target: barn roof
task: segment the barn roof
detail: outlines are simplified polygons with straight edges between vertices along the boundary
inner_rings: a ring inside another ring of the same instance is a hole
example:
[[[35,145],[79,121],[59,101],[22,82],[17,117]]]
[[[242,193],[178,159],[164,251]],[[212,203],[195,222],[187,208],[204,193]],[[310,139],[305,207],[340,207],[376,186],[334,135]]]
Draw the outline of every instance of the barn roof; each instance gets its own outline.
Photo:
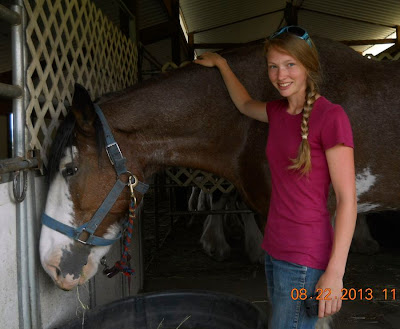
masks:
[[[396,0],[270,0],[204,0],[200,1],[186,0],[179,0],[179,8],[185,32],[192,33],[195,45],[207,44],[207,48],[211,48],[211,44],[223,45],[228,43],[244,43],[264,38],[286,24],[284,18],[292,20],[297,16],[297,24],[307,29],[312,36],[316,35],[340,41],[347,40],[370,40],[390,38],[396,38],[396,26],[400,26],[400,1]],[[169,20],[165,8],[177,0],[137,0],[137,12],[139,20],[139,30],[144,31],[149,28],[151,22],[156,16],[158,20],[157,25]],[[371,48],[372,44],[351,46],[357,51],[363,52]],[[163,6],[164,10],[164,18],[162,18]]]
[[[354,45],[356,40],[380,40],[388,38],[396,38],[396,27],[400,26],[400,1],[396,0],[248,0],[199,0],[91,0],[107,14],[114,23],[118,25],[120,21],[119,8],[129,6],[136,17],[140,39],[149,53],[153,55],[161,64],[171,59],[171,22],[173,14],[170,9],[174,4],[179,3],[178,11],[180,15],[184,32],[191,34],[197,52],[200,53],[205,50],[198,47],[206,45],[208,49],[220,49],[229,44],[244,43],[265,38],[281,26],[286,25],[284,18],[292,20],[297,17],[297,23],[307,29],[312,36],[316,35],[341,41],[346,40],[353,40],[353,49],[361,52],[368,51],[373,44]],[[0,72],[10,70],[10,50],[9,27],[0,24],[0,52],[2,59],[0,63]],[[8,6],[16,2],[13,0],[2,0],[3,5]]]

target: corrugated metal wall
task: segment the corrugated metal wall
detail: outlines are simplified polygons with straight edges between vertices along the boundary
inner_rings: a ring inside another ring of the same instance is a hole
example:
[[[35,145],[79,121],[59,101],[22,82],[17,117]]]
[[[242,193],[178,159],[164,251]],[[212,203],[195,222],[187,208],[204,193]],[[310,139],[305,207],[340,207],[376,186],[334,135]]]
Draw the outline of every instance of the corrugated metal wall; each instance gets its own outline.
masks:
[[[250,1],[232,0],[214,1],[210,0],[198,1],[184,0],[180,0],[180,6],[187,24],[190,32],[204,30],[222,25],[239,21],[243,19],[260,15],[282,9],[285,7],[286,0],[269,0],[271,1],[259,0]]]
[[[137,0],[137,5],[138,11],[137,16],[139,29],[143,29],[149,27],[168,21],[168,17],[166,13],[163,9],[161,5],[161,1],[157,0]]]

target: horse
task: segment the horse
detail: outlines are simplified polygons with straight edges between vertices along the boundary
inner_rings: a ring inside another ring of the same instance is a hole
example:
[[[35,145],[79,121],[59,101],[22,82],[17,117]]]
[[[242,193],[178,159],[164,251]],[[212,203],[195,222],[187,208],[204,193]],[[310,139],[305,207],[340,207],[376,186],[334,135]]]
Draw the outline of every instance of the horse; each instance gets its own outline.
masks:
[[[101,110],[123,157],[125,166],[138,182],[146,182],[155,173],[168,166],[180,166],[199,169],[217,174],[233,183],[247,205],[265,219],[269,206],[270,184],[268,163],[264,155],[269,125],[248,118],[237,111],[228,94],[218,70],[191,64],[183,68],[146,81],[139,85],[102,97],[95,105],[83,86],[76,85],[71,108],[59,129],[54,143],[49,166],[49,190],[44,213],[55,221],[74,229],[81,228],[75,239],[43,224],[40,239],[40,257],[43,268],[60,288],[70,290],[90,279],[97,271],[100,260],[109,250],[109,245],[92,245],[86,242],[96,236],[108,240],[117,239],[133,193],[139,205],[143,197],[142,193],[123,187],[101,223],[95,225],[89,237],[82,238],[82,228],[91,219],[116,183],[116,173],[104,149],[104,125],[97,108]],[[324,78],[320,93],[333,102],[343,106],[352,124],[355,144],[355,159],[358,207],[360,213],[400,208],[400,173],[398,169],[400,130],[398,126],[400,119],[400,98],[396,89],[400,84],[400,62],[377,62],[366,59],[343,44],[322,38],[314,38],[320,54]],[[280,97],[269,81],[262,43],[226,52],[225,57],[252,97],[262,100],[272,100]],[[125,187],[127,178],[125,173],[120,180]],[[330,204],[333,209],[335,201],[331,198]]]

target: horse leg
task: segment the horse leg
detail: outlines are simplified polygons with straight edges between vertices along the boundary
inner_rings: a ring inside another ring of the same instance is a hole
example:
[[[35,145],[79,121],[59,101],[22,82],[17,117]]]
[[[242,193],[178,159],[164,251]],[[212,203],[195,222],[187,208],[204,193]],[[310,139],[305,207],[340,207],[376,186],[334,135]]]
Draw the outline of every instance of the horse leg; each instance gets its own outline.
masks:
[[[245,249],[250,261],[253,263],[260,262],[258,263],[263,264],[265,259],[264,256],[264,252],[261,246],[263,239],[263,235],[259,228],[257,224],[253,213],[249,214],[244,214],[244,213],[240,215],[244,226]],[[237,208],[241,210],[248,209],[248,207],[240,199],[237,203]]]
[[[357,219],[355,230],[350,250],[357,253],[368,254],[370,255],[379,252],[379,244],[371,235],[367,222],[366,218],[366,214],[358,214]]]
[[[201,191],[200,188],[196,187],[192,187],[192,191],[188,202],[188,208],[190,211],[194,211],[197,210],[198,203],[200,191]]]
[[[199,187],[192,187],[192,191],[188,202],[188,210],[193,212],[200,209],[198,209],[200,191],[201,191]],[[186,226],[189,227],[191,227],[194,221],[195,215],[192,215],[189,220]]]
[[[206,254],[219,261],[223,261],[229,257],[231,248],[226,241],[225,237],[223,223],[224,225],[223,215],[217,214],[212,215],[208,215],[204,223],[202,236],[201,237],[200,242]],[[228,196],[224,194],[218,198],[217,192],[212,195],[208,195],[208,201],[210,202],[212,210],[221,210],[225,209],[226,204],[228,200]],[[203,204],[198,206],[198,208],[203,207],[206,202],[205,193],[201,190],[199,197],[199,203],[201,202]]]
[[[316,329],[330,329],[332,328],[333,316],[328,316],[330,317],[319,318],[316,324]]]

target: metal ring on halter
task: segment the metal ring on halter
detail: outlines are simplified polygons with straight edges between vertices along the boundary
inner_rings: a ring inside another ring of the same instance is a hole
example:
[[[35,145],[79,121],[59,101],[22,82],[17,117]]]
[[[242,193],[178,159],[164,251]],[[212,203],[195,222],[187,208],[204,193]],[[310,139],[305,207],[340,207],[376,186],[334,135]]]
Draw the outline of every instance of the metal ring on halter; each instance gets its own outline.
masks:
[[[130,174],[129,178],[129,182],[128,184],[130,187],[134,188],[138,185],[139,181],[136,176],[132,174],[132,173],[128,171],[129,172],[126,172]],[[132,182],[132,177],[134,180],[133,184]]]
[[[121,174],[117,175],[117,179],[121,179],[119,180],[124,181],[120,178],[123,176],[127,176],[128,178],[128,182],[127,180],[126,186],[129,186],[129,180],[132,175],[134,175],[129,171],[125,171],[127,172],[119,173]]]
[[[129,181],[128,185],[130,189],[131,193],[131,197],[133,200],[135,205],[136,203],[136,197],[134,192],[134,188],[137,186],[139,181],[135,175],[131,174],[129,177]],[[134,180],[134,182],[132,182],[132,177]]]

